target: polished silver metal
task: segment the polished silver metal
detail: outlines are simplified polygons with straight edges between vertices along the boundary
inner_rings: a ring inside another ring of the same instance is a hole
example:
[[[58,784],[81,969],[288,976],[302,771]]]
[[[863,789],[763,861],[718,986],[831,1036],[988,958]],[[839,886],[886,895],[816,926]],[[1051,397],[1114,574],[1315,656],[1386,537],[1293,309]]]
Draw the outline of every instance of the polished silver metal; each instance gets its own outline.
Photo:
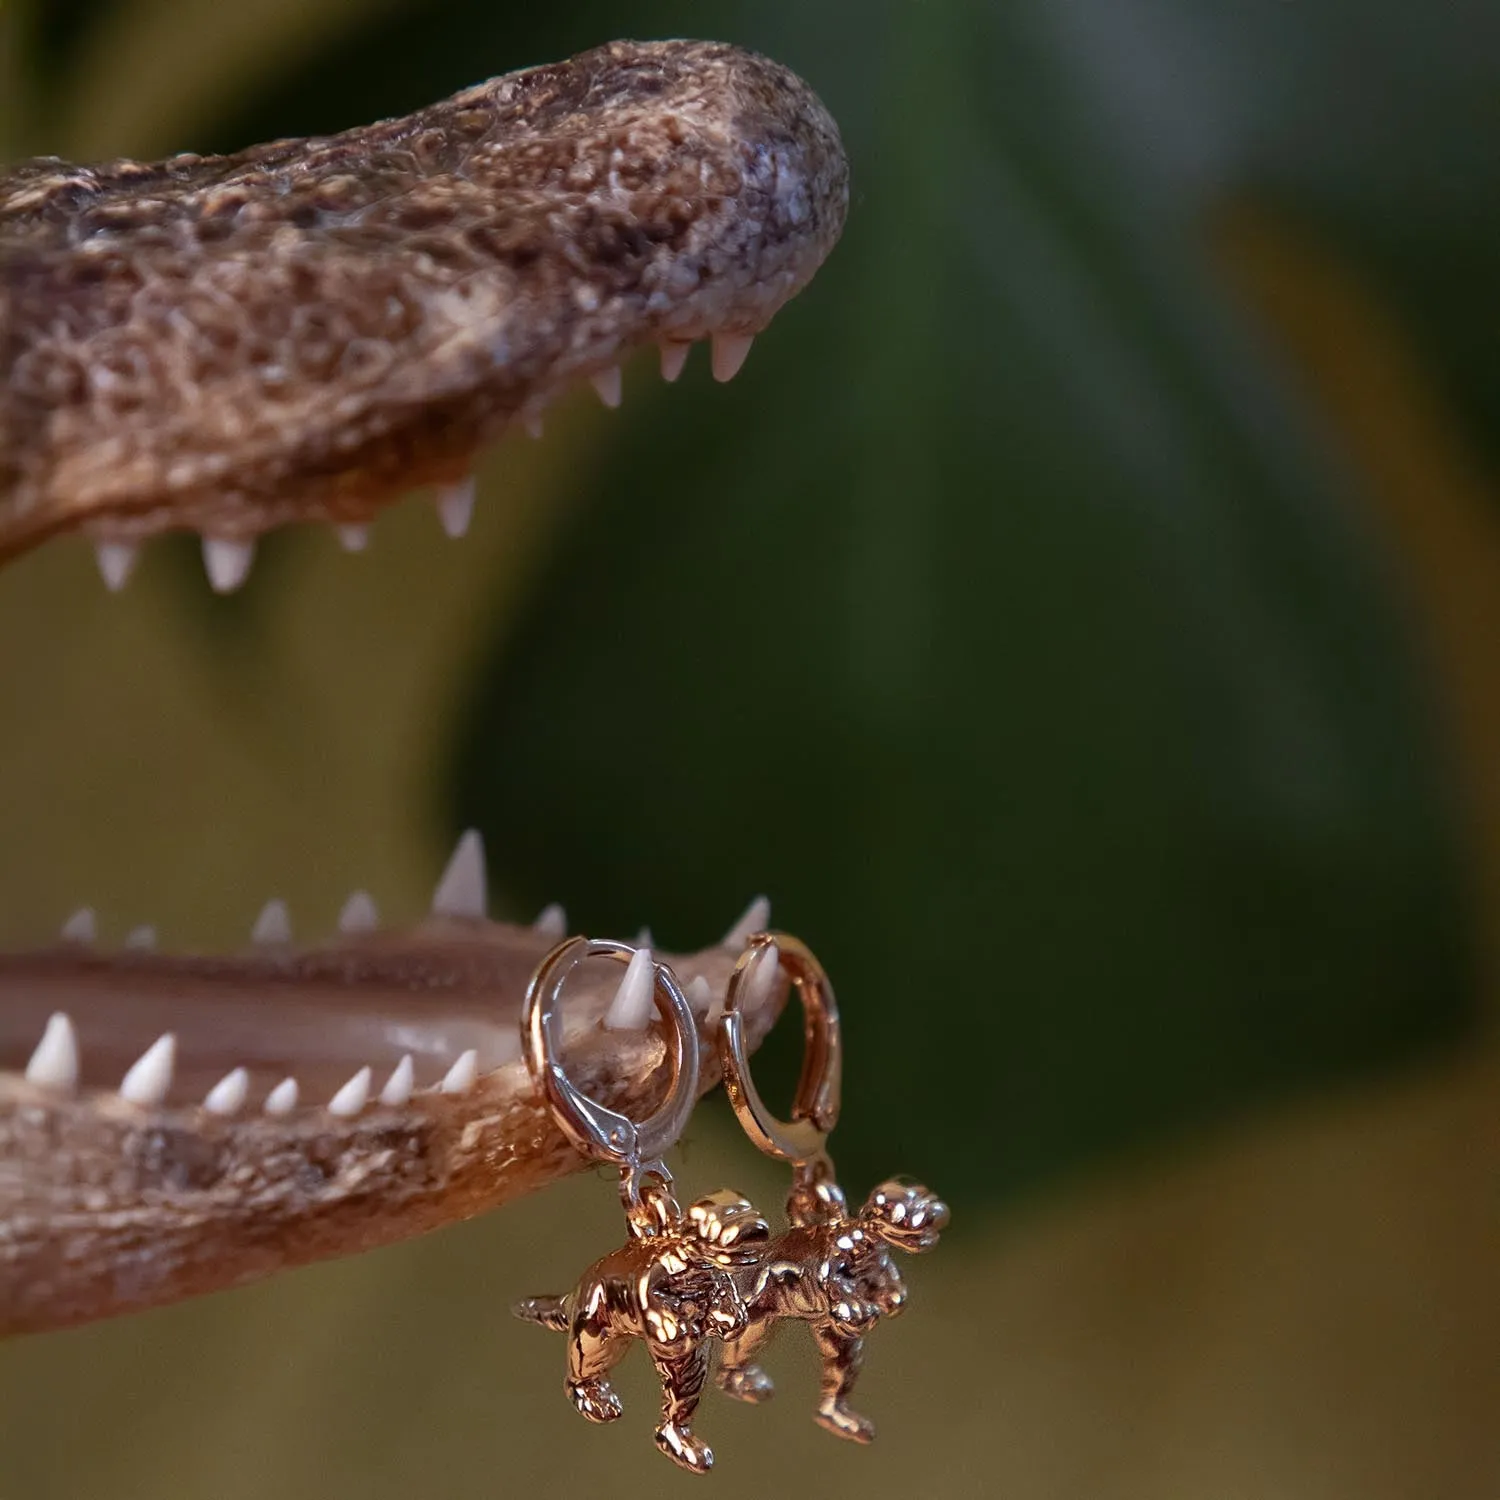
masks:
[[[560,1062],[557,1019],[562,991],[578,966],[591,958],[605,958],[627,965],[638,950],[622,942],[574,937],[559,944],[545,957],[528,984],[521,1016],[523,1044],[533,1077],[541,1083],[558,1126],[577,1149],[591,1159],[629,1170],[635,1180],[632,1196],[638,1196],[640,1180],[649,1173],[671,1183],[661,1159],[682,1135],[698,1096],[700,1061],[696,1024],[690,1007],[672,970],[663,963],[654,964],[653,1000],[667,1025],[671,1074],[667,1095],[657,1110],[644,1121],[635,1122],[586,1095],[571,1082]]]

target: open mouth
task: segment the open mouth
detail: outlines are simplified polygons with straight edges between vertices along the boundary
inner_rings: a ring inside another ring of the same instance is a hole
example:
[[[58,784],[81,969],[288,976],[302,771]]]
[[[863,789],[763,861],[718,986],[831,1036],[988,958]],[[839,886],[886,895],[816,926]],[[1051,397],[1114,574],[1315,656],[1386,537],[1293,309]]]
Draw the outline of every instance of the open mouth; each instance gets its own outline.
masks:
[[[208,584],[224,593],[246,582],[260,534],[281,525],[324,522],[357,552],[382,507],[427,486],[449,535],[468,528],[476,453],[516,427],[537,434],[549,403],[582,382],[617,406],[622,360],[646,344],[659,347],[664,378],[677,379],[693,342],[709,342],[714,377],[729,380],[772,315],[811,278],[842,230],[848,173],[834,123],[806,86],[780,66],[731,47],[630,42],[483,83],[414,115],[322,139],[273,143],[235,156],[77,167],[45,158],[0,175],[0,562],[63,533],[90,536],[106,586],[124,588],[144,544],[163,531],[199,534]],[[525,928],[488,921],[482,844],[462,838],[422,922],[388,930],[366,895],[352,895],[329,942],[295,945],[284,907],[268,905],[245,952],[214,957],[159,954],[146,928],[111,952],[96,945],[92,912],[77,912],[52,947],[0,957],[0,1332],[52,1327],[251,1280],[276,1269],[393,1240],[499,1204],[580,1165],[536,1098],[519,1053],[518,1016],[528,975],[568,928],[560,907]],[[650,1008],[607,965],[569,992],[569,1072],[603,1103],[641,1115],[661,1093],[664,1044]],[[673,961],[708,1044],[743,937],[768,920],[758,902],[718,945]],[[745,1011],[748,1041],[764,1036],[785,994],[772,987]]]
[[[285,908],[273,901],[262,911],[247,952],[230,955],[157,954],[148,929],[136,929],[116,952],[95,949],[91,910],[75,912],[54,949],[0,956],[0,1064],[33,1087],[69,1097],[92,1093],[149,1109],[199,1109],[222,1120],[255,1112],[284,1119],[305,1112],[353,1119],[369,1106],[403,1107],[426,1094],[454,1100],[476,1093],[497,1072],[520,1064],[519,1004],[532,971],[567,930],[563,908],[552,906],[530,927],[487,921],[482,844],[471,830],[460,841],[434,896],[431,914],[418,924],[382,933],[373,901],[361,891],[348,898],[336,938],[313,947],[293,946]],[[695,1014],[709,1034],[744,936],[767,925],[769,906],[758,898],[715,948],[671,959]],[[655,1012],[621,989],[618,976],[606,969],[569,991],[568,1033],[576,1042],[601,1029],[616,1037],[652,1028]]]

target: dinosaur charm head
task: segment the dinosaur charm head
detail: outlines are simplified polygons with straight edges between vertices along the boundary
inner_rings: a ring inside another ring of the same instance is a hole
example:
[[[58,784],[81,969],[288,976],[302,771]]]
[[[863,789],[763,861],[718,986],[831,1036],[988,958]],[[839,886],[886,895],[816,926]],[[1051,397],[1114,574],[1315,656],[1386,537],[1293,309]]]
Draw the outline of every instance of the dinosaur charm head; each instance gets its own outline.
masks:
[[[869,1230],[890,1245],[911,1253],[925,1252],[935,1246],[950,1217],[947,1205],[926,1187],[899,1175],[885,1181],[872,1191],[860,1211],[859,1218]]]
[[[770,1230],[767,1222],[747,1199],[731,1190],[720,1190],[695,1201],[688,1210],[688,1217],[709,1258],[716,1264],[725,1267],[741,1267],[754,1264],[770,1241]]]

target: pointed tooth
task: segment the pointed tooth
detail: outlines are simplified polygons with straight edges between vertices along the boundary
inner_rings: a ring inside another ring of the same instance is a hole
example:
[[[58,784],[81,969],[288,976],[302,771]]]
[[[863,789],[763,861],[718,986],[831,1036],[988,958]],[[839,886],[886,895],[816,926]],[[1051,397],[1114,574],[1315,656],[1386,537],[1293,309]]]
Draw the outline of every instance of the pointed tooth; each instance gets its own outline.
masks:
[[[478,1054],[476,1049],[468,1049],[459,1056],[447,1072],[440,1086],[440,1091],[445,1094],[454,1096],[466,1094],[473,1088],[478,1076]]]
[[[654,944],[653,936],[649,926],[643,926],[637,933],[634,944],[637,948],[652,948]]]
[[[712,340],[711,370],[714,380],[723,383],[732,380],[741,369],[752,346],[754,334],[716,334]]]
[[[666,341],[660,347],[661,375],[665,382],[674,383],[682,373],[692,347],[691,343],[682,341]]]
[[[379,921],[377,907],[372,897],[364,890],[356,890],[348,898],[341,909],[338,920],[339,932],[346,934],[354,934],[370,932],[377,929]]]
[[[96,938],[96,920],[94,910],[89,907],[81,907],[72,914],[62,926],[60,935],[64,942],[82,944],[92,944]]]
[[[368,545],[370,537],[370,529],[367,524],[341,524],[335,528],[337,537],[341,547],[347,552],[356,553],[364,551]]]
[[[283,945],[290,942],[292,935],[288,908],[281,899],[272,899],[265,904],[258,916],[252,930],[252,942],[258,945]]]
[[[407,1103],[412,1096],[414,1080],[414,1070],[411,1054],[405,1054],[399,1061],[382,1089],[379,1097],[382,1104],[392,1107],[398,1107]]]
[[[770,919],[770,902],[763,894],[753,899],[739,919],[725,935],[721,942],[722,947],[732,950],[740,950],[752,934],[766,930]]]
[[[331,1098],[326,1107],[329,1113],[339,1117],[352,1117],[361,1112],[368,1101],[372,1077],[372,1069],[367,1065],[354,1074]]]
[[[687,986],[685,993],[688,1002],[695,1010],[706,1011],[711,1007],[714,997],[712,988],[705,976],[697,975]]]
[[[535,440],[543,438],[544,428],[543,416],[539,413],[526,413],[521,417],[524,427],[529,436]]]
[[[140,552],[140,544],[132,542],[100,541],[94,544],[97,565],[108,590],[112,592],[119,592],[125,586],[133,572]]]
[[[25,1070],[26,1081],[38,1086],[69,1092],[76,1088],[80,1069],[78,1041],[72,1022],[66,1014],[58,1012],[50,1016],[41,1039],[33,1052]]]
[[[156,929],[147,923],[129,930],[124,940],[124,948],[141,951],[151,951],[155,949],[157,941]]]
[[[458,539],[465,535],[469,528],[475,503],[476,487],[474,478],[470,477],[458,483],[441,487],[436,493],[434,498],[443,530],[449,538]]]
[[[567,917],[563,905],[553,902],[544,907],[532,924],[533,930],[541,935],[559,940],[567,934]]]
[[[487,911],[487,887],[483,841],[477,829],[469,829],[460,838],[434,893],[432,904],[432,915],[464,919],[484,919]]]
[[[757,960],[750,978],[751,983],[746,992],[744,1004],[747,1011],[754,1012],[763,1007],[776,980],[780,963],[780,956],[778,946],[773,943],[768,946]]]
[[[605,1015],[603,1024],[606,1029],[619,1030],[638,1030],[646,1025],[653,1009],[654,999],[655,973],[651,950],[643,947],[637,950],[630,960],[618,989]]]
[[[237,590],[245,580],[254,561],[256,542],[204,536],[202,540],[202,550],[205,569],[212,589],[217,593],[226,594]]]
[[[265,1113],[274,1116],[283,1116],[289,1114],[297,1105],[299,1094],[299,1087],[295,1077],[287,1077],[272,1088],[267,1095],[263,1107]]]
[[[145,1107],[153,1107],[163,1103],[171,1087],[175,1065],[176,1039],[172,1033],[166,1033],[157,1039],[128,1070],[119,1087],[119,1096],[127,1102]]]
[[[596,372],[589,378],[601,400],[608,408],[615,409],[621,405],[623,393],[622,371],[618,365]]]
[[[238,1113],[246,1102],[249,1086],[249,1074],[245,1067],[237,1067],[220,1080],[205,1096],[203,1107],[208,1112],[227,1117]]]

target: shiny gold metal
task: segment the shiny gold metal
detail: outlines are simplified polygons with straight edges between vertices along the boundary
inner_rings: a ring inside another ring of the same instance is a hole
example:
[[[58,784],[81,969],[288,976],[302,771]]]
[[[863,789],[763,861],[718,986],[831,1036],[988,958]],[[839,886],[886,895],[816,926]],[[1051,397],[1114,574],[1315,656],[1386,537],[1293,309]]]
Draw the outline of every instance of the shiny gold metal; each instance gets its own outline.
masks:
[[[864,1337],[882,1317],[894,1317],[903,1311],[908,1291],[888,1247],[916,1253],[932,1248],[949,1220],[949,1208],[925,1187],[896,1177],[879,1185],[853,1216],[834,1177],[826,1140],[837,1121],[840,1101],[841,1035],[838,1012],[829,978],[806,944],[784,934],[752,935],[730,981],[719,1038],[726,1090],[744,1130],[764,1153],[793,1164],[793,1184],[787,1202],[789,1227],[760,1258],[746,1288],[747,1320],[742,1331],[726,1335],[724,1354],[716,1378],[722,1390],[739,1399],[759,1403],[774,1393],[773,1383],[752,1357],[783,1318],[807,1322],[824,1364],[816,1421],[836,1435],[866,1444],[874,1437],[873,1423],[846,1405],[862,1364]],[[790,1121],[779,1120],[766,1107],[750,1077],[738,1007],[749,986],[767,981],[764,965],[784,968],[803,1008],[806,1049]]]
[[[672,1076],[667,1098],[648,1120],[636,1123],[590,1099],[571,1083],[557,1058],[554,1014],[569,973],[588,958],[603,957],[627,963],[636,951],[627,945],[576,938],[559,945],[540,965],[528,989],[520,1023],[529,1067],[543,1089],[556,1123],[586,1157],[618,1167],[629,1238],[623,1247],[593,1263],[570,1294],[524,1299],[512,1309],[518,1317],[566,1334],[568,1341],[566,1392],[584,1418],[601,1423],[619,1419],[623,1408],[607,1376],[638,1338],[651,1356],[662,1385],[661,1420],[654,1437],[658,1447],[679,1466],[702,1474],[714,1464],[712,1450],[692,1433],[691,1424],[708,1374],[710,1339],[731,1337],[746,1329],[746,1308],[732,1271],[756,1264],[769,1241],[769,1226],[746,1199],[727,1190],[699,1199],[684,1216],[672,1193],[672,1179],[660,1157],[680,1135],[696,1097],[699,1063],[696,1025],[676,978],[666,965],[654,965],[654,998],[671,1031]]]
[[[720,1047],[726,1090],[739,1120],[752,1141],[767,1155],[793,1163],[795,1177],[817,1175],[817,1163],[826,1163],[826,1140],[837,1122],[841,1099],[842,1057],[841,1027],[834,993],[824,970],[803,942],[785,934],[753,934],[731,979],[720,1029]],[[762,1100],[750,1074],[739,999],[749,984],[762,977],[756,971],[773,945],[801,1002],[804,1019],[804,1057],[790,1121],[775,1118]]]

